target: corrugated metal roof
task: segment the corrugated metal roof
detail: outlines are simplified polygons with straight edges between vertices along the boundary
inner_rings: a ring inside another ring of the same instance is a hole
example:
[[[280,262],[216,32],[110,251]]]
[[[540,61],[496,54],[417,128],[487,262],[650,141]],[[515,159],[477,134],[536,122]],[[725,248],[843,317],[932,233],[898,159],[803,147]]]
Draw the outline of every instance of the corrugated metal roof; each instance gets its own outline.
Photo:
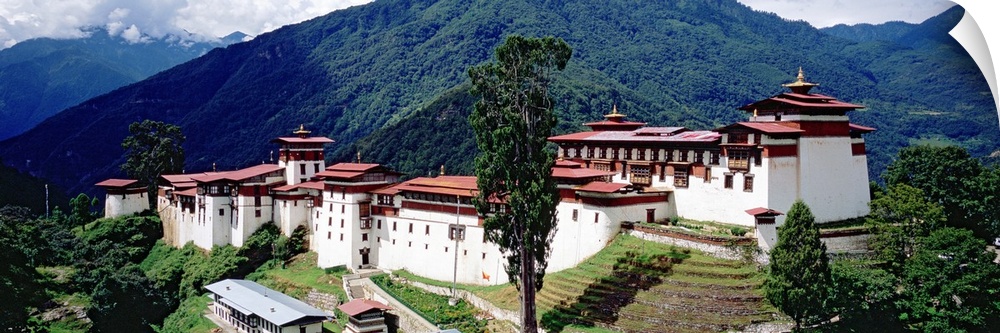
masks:
[[[138,180],[128,179],[108,179],[95,184],[95,186],[104,187],[127,187],[134,184],[138,183]]]
[[[625,183],[601,182],[592,182],[576,188],[574,190],[581,191],[589,192],[606,193],[613,193],[629,185]]]
[[[722,136],[718,133],[713,131],[687,131],[668,136],[656,135],[638,135],[633,131],[592,131],[590,132],[582,132],[550,137],[549,141],[557,142],[564,141],[593,141],[616,142],[657,142],[670,143],[697,142],[710,143],[717,140]]]
[[[333,143],[334,140],[324,137],[309,137],[305,138],[295,137],[278,137],[270,142],[283,143],[318,143],[322,144],[327,143]]]
[[[373,300],[361,299],[355,299],[337,307],[339,309],[349,316],[355,316],[369,311],[374,309],[385,310],[392,310],[392,308],[379,302]]]
[[[212,182],[222,180],[239,181],[277,171],[285,169],[275,164],[262,164],[234,171],[213,173],[207,173],[203,175],[193,176],[190,178],[199,182]]]
[[[205,286],[206,289],[224,299],[227,304],[239,306],[272,323],[282,326],[288,323],[305,319],[315,319],[311,322],[319,322],[331,319],[326,313],[301,301],[263,286],[252,281],[233,279],[227,279]]]
[[[337,164],[327,167],[326,170],[339,171],[366,171],[380,166],[379,164],[367,163],[337,163]]]

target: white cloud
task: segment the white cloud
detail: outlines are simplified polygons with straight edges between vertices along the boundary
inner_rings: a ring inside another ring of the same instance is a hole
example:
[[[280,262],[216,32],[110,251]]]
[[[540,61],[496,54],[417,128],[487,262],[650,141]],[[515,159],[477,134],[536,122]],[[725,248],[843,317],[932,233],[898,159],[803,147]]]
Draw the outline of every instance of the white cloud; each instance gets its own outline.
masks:
[[[46,1],[24,0],[0,0],[0,48],[5,48],[23,40],[40,37],[65,38],[78,38],[86,35],[80,28],[94,26],[105,27],[114,35],[121,36],[133,42],[139,42],[146,38],[160,38],[167,35],[182,35],[186,32],[213,38],[225,36],[238,30],[250,35],[256,35],[270,31],[282,26],[295,23],[326,14],[337,9],[367,3],[371,0],[217,0],[209,1],[187,0],[62,0]]]
[[[865,23],[877,24],[891,21],[902,21],[912,23],[919,23],[946,10],[956,4],[946,0],[737,0],[756,10],[775,13],[784,18],[794,20],[803,20],[818,28],[833,26],[840,23],[850,24]]]

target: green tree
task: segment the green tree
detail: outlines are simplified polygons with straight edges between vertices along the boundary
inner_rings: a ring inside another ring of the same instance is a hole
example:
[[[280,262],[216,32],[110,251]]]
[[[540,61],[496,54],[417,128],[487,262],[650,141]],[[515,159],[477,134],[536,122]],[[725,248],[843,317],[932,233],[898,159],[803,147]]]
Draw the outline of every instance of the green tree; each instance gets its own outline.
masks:
[[[983,207],[977,198],[981,195],[975,191],[981,187],[975,186],[984,169],[979,161],[971,157],[965,149],[957,146],[946,146],[940,147],[924,145],[906,147],[898,153],[897,159],[890,164],[883,176],[887,185],[906,184],[921,190],[929,200],[942,206],[947,217],[948,225],[972,230],[985,238],[985,227],[979,223],[984,219],[979,213],[989,210],[989,206]]]
[[[551,37],[539,38],[526,38],[514,35],[508,37],[496,50],[496,61],[470,68],[469,72],[473,85],[473,94],[480,96],[469,119],[475,133],[480,154],[475,159],[475,171],[479,192],[475,204],[479,213],[488,216],[484,224],[487,239],[498,245],[501,251],[507,255],[505,270],[511,281],[520,292],[521,314],[521,328],[523,332],[538,332],[534,294],[542,288],[544,275],[551,244],[555,231],[555,207],[558,202],[558,194],[555,182],[551,179],[551,168],[554,163],[553,155],[544,149],[557,121],[553,112],[554,104],[548,92],[553,70],[563,70],[572,54],[571,48],[561,39]],[[490,210],[491,203],[505,203],[509,209],[495,212]]]
[[[840,320],[829,329],[835,332],[892,332],[901,331],[902,326],[899,321],[893,319],[898,317],[895,304],[898,299],[896,292],[897,278],[889,272],[864,261],[850,260],[839,260],[831,262],[832,287],[829,305],[831,313],[836,313]]]
[[[815,322],[827,313],[826,303],[831,283],[831,272],[825,246],[819,238],[819,229],[814,223],[815,219],[807,205],[798,199],[790,209],[784,223],[778,230],[778,241],[770,253],[770,270],[764,285],[766,299],[795,321],[796,329],[801,328],[801,325]]]
[[[78,196],[70,200],[70,212],[69,221],[72,226],[83,226],[85,230],[86,224],[91,222],[97,218],[97,216],[93,209],[95,207],[100,203],[96,197],[92,199],[82,192]]]
[[[928,201],[921,190],[905,184],[893,184],[883,193],[877,193],[876,198],[870,202],[871,211],[866,222],[870,229],[872,236],[869,243],[873,251],[879,259],[885,262],[893,273],[899,273],[906,259],[912,255],[918,246],[921,239],[929,235],[931,231],[942,226],[945,221],[945,215],[942,207],[936,203]]]
[[[185,141],[185,137],[178,126],[157,121],[147,120],[133,123],[128,127],[131,135],[121,142],[125,153],[126,161],[121,167],[129,176],[140,181],[147,186],[147,197],[150,209],[156,210],[157,181],[162,174],[181,173],[184,165],[184,150],[182,146]]]
[[[942,228],[931,233],[912,257],[906,262],[901,301],[899,305],[902,312],[900,318],[912,328],[928,332],[987,331],[996,327],[989,327],[988,323],[1000,315],[1000,271],[1000,266],[992,262],[997,254],[985,249],[985,244],[968,230],[953,228]]]

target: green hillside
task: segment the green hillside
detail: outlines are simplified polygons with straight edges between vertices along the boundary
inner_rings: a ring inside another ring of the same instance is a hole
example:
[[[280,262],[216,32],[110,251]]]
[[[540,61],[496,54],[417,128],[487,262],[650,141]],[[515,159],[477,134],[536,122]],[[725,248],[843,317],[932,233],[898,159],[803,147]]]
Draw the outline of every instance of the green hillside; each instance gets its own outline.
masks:
[[[359,150],[366,161],[390,164],[412,175],[422,175],[444,164],[464,173],[472,158],[473,144],[463,121],[471,98],[461,96],[467,68],[490,58],[494,47],[508,34],[553,35],[564,38],[575,51],[567,71],[558,78],[555,87],[562,132],[579,129],[582,122],[599,118],[615,104],[632,119],[656,125],[680,125],[706,130],[746,117],[736,107],[782,92],[780,84],[792,80],[799,65],[806,69],[807,78],[822,85],[816,91],[869,107],[852,115],[855,122],[880,129],[868,136],[872,175],[880,173],[898,148],[924,136],[943,136],[967,147],[978,157],[997,149],[996,112],[981,74],[967,55],[940,40],[949,36],[936,25],[913,29],[938,36],[907,44],[888,42],[859,42],[826,34],[802,22],[794,22],[748,8],[733,0],[712,0],[669,2],[524,0],[471,2],[454,0],[380,0],[279,29],[248,42],[217,50],[140,82],[77,105],[41,124],[36,130],[0,143],[0,153],[8,163],[52,180],[72,192],[93,191],[92,183],[120,174],[120,144],[129,123],[147,118],[179,124],[187,137],[188,171],[207,170],[214,163],[223,171],[266,161],[274,147],[268,141],[304,124],[315,133],[337,139],[332,157],[351,160]],[[938,21],[957,22],[954,13]],[[457,155],[432,156],[449,150]]]
[[[154,40],[144,43],[129,43],[122,39],[109,36],[106,30],[95,28],[88,31],[89,37],[77,39],[62,39],[40,38],[23,41],[8,49],[0,50],[0,121],[6,125],[0,127],[0,140],[22,133],[56,113],[91,98],[145,78],[158,72],[197,57],[213,48],[230,44],[240,38],[241,34],[234,34],[218,42],[193,42],[183,45],[165,40]]]

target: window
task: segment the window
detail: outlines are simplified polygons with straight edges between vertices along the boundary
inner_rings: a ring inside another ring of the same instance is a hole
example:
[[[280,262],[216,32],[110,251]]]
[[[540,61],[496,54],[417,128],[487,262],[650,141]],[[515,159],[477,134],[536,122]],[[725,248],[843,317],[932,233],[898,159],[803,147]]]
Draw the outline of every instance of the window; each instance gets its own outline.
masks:
[[[376,242],[379,243],[381,242],[381,237],[377,237]]]
[[[572,212],[572,219],[573,221],[577,221],[578,219],[578,211],[577,209],[573,209]]]
[[[680,151],[679,154],[679,161],[683,162],[687,162],[688,160],[689,151]]]
[[[425,244],[425,250],[429,249],[429,245],[427,244]]]
[[[684,188],[688,187],[688,169],[681,167],[675,167],[674,174],[674,186],[680,188]]]
[[[411,223],[410,222],[409,227],[408,233],[413,233],[413,223]]]
[[[703,164],[704,162],[704,152],[700,151],[695,151],[694,160],[695,163]]]
[[[731,132],[728,136],[728,143],[748,143],[748,134],[750,133],[744,132]]]
[[[753,190],[753,182],[754,176],[749,174],[744,174],[744,181],[743,190],[746,192],[752,192]]]
[[[397,227],[397,222],[394,221],[392,225],[392,231],[396,231],[397,230],[396,225]]]
[[[362,241],[368,241],[368,235],[367,233],[363,233],[362,236]]]
[[[408,241],[408,247],[412,247],[412,241]]]
[[[330,239],[332,238],[332,232],[328,232],[327,238]]]
[[[431,226],[427,225],[425,227],[425,235],[429,235],[430,227]]]
[[[724,183],[724,187],[728,189],[732,189],[733,187],[733,174],[725,174]]]
[[[709,164],[714,165],[718,165],[719,163],[719,155],[720,155],[718,151],[711,151],[710,154],[710,159]]]
[[[340,241],[343,241],[344,237],[344,235],[342,232],[340,235]]]
[[[599,222],[599,212],[595,212],[594,218],[594,222],[595,224]]]
[[[381,219],[377,220],[377,229],[381,229],[381,220],[379,220]]]
[[[632,159],[632,153],[633,149],[629,148],[626,148],[625,151],[625,159],[630,160]]]
[[[392,245],[395,245],[396,241],[394,238],[392,241]]]
[[[320,167],[319,163],[315,163],[314,166],[314,173],[319,173],[320,171]]]
[[[346,205],[342,205],[341,213],[344,214],[346,211]]]
[[[340,223],[340,227],[343,228],[344,228],[345,223],[344,219],[341,219]]]
[[[651,149],[651,161],[657,161],[658,159],[658,157],[659,149]]]
[[[260,209],[256,209],[255,212],[255,217],[261,217],[261,211]]]
[[[588,147],[587,154],[587,158],[593,158],[594,156],[594,152],[595,148],[593,147]]]
[[[757,150],[756,149],[753,153],[753,158],[755,167],[756,166],[761,166],[762,164],[761,151]]]
[[[729,169],[740,170],[749,170],[748,158],[749,160],[749,151],[745,150],[736,150],[730,149],[727,151],[728,157],[728,165]]]
[[[300,164],[300,174],[304,174],[303,175],[306,173],[306,165],[304,164]]]
[[[599,157],[602,159],[606,159],[607,157],[607,148],[603,148],[603,147],[599,149]]]
[[[633,165],[630,169],[631,169],[631,175],[630,179],[632,183],[636,184],[645,185],[650,185],[652,180],[650,173],[650,166],[637,165]]]
[[[711,174],[711,167],[707,167],[705,168],[704,181],[706,183],[710,183],[712,175]]]
[[[486,253],[484,253],[486,252],[482,253],[482,259],[486,259]]]
[[[332,217],[328,217],[328,226],[332,226]]]
[[[594,165],[594,169],[599,171],[603,171],[610,172],[611,170],[610,165],[607,163],[595,163]]]
[[[220,208],[219,211],[219,216],[224,216],[224,209]]]
[[[445,247],[444,248],[444,252],[446,252],[446,254],[449,250],[447,246]]]
[[[646,149],[644,148],[639,148],[637,154],[637,159],[640,160],[645,160],[646,154]]]
[[[331,202],[328,209],[329,212],[332,212],[333,210],[333,205]]]

